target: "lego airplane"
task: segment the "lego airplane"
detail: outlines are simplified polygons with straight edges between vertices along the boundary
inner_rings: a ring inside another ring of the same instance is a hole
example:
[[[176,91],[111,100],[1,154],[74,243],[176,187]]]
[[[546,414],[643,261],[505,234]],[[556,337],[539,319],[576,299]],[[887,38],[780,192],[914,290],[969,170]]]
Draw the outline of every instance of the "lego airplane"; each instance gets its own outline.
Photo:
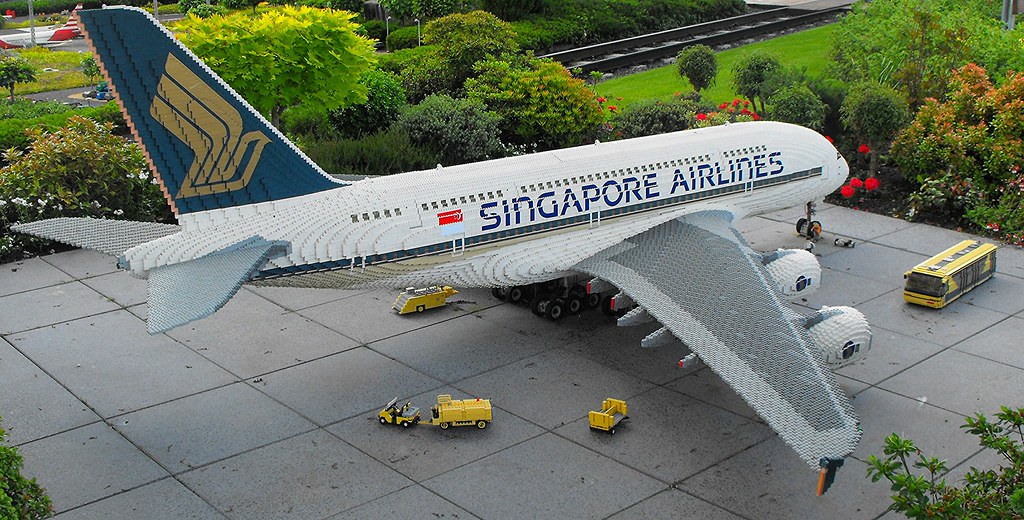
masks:
[[[823,136],[801,127],[777,122],[741,123],[393,175],[347,183],[332,178],[314,164],[147,13],[138,9],[117,7],[78,13],[85,35],[180,224],[176,225],[63,217],[16,225],[18,231],[116,255],[120,267],[148,280],[149,330],[155,334],[209,315],[225,304],[244,283],[300,287],[400,287],[441,283],[465,287],[504,287],[512,299],[551,280],[588,280],[544,304],[549,315],[606,291],[612,308],[634,307],[618,319],[621,325],[655,320],[664,326],[642,340],[644,347],[679,339],[724,379],[819,473],[819,494],[827,489],[844,457],[854,450],[860,435],[857,417],[829,369],[860,359],[870,347],[871,333],[863,314],[846,307],[826,307],[806,318],[792,311],[782,299],[816,289],[822,271],[813,255],[798,249],[756,254],[733,226],[738,219],[811,201],[837,189],[849,175],[846,161]]]
[[[44,46],[56,45],[82,36],[78,28],[77,22],[74,16],[76,11],[72,11],[72,15],[66,24],[60,27],[54,26],[48,29],[37,29],[35,32],[35,40],[37,45]],[[22,48],[32,44],[32,37],[31,33],[26,31],[0,35],[0,49],[7,49]],[[82,8],[80,4],[75,10]]]

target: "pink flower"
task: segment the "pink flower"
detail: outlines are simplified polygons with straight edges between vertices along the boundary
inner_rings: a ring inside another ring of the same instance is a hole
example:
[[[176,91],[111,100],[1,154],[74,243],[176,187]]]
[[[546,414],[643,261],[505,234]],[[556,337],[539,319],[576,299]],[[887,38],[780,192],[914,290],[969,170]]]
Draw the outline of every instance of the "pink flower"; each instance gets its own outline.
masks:
[[[863,182],[858,178],[854,177],[856,178],[851,179],[849,183],[849,185],[853,188],[860,188],[863,186]]]
[[[707,115],[704,113],[699,113],[696,115],[696,119],[700,121],[704,121],[707,120]]]
[[[867,191],[872,191],[880,187],[880,181],[875,177],[868,177],[864,182],[864,186]]]
[[[853,196],[855,192],[855,190],[852,186],[848,185],[843,185],[840,192],[844,198],[849,198]]]
[[[861,144],[858,148],[858,153],[867,154],[871,152],[870,148],[865,144]]]

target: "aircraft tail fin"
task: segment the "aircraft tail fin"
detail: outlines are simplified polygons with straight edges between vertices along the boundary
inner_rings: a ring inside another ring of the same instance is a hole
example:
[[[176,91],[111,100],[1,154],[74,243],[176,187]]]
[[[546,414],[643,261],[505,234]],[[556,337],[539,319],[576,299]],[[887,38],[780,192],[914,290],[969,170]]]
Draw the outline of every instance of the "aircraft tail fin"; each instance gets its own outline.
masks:
[[[142,9],[118,6],[77,12],[79,26],[89,44],[133,134],[140,145],[176,215],[284,199],[313,193],[346,185],[329,176],[300,151],[155,19]]]

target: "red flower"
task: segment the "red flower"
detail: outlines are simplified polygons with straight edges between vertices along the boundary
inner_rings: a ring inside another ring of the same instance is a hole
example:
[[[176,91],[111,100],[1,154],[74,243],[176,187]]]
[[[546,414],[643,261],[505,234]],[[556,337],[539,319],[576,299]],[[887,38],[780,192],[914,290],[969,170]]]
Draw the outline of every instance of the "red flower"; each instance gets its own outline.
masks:
[[[1001,229],[998,223],[989,223],[986,225],[987,229],[997,232]]]
[[[830,143],[834,144],[834,143],[833,139],[829,136],[824,136],[826,140]]]
[[[608,108],[608,110],[612,112],[616,112],[617,111],[617,107],[614,105],[609,105]]]
[[[681,92],[677,91],[673,95],[677,97],[681,95]]]
[[[602,97],[598,97],[597,100],[600,103],[604,103],[606,100],[606,98]]]
[[[866,190],[871,191],[877,189],[880,185],[880,181],[875,177],[868,177],[864,182],[864,186]]]
[[[743,101],[742,104],[743,107],[745,108],[749,106],[749,101]]]
[[[865,144],[861,144],[858,148],[858,153],[867,154],[871,152],[870,148]]]
[[[852,186],[848,185],[843,185],[840,192],[844,198],[849,198],[853,196],[855,192],[855,190]]]
[[[853,188],[859,188],[863,187],[863,183],[860,179],[855,177],[850,180],[849,185]]]
[[[749,110],[745,108],[743,108],[740,112],[741,115],[753,115],[753,113]]]
[[[616,97],[617,102],[618,101],[622,101],[623,98],[621,97]]]
[[[720,104],[718,108],[723,110],[727,108],[729,106],[728,102],[722,102],[724,103]]]
[[[704,113],[700,113],[696,114],[696,119],[700,121],[704,121],[707,120],[707,115]]]
[[[753,120],[757,121],[762,119],[758,114],[754,113],[752,115]]]
[[[737,107],[740,103],[742,101],[738,98],[734,98],[732,105],[733,107]]]

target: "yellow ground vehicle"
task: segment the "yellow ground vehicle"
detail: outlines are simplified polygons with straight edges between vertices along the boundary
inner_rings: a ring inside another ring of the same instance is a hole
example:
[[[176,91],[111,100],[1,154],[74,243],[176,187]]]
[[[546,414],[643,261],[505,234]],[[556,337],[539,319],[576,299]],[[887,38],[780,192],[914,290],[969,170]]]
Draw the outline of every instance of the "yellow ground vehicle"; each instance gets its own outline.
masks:
[[[449,394],[438,395],[438,403],[431,408],[431,424],[438,425],[443,429],[447,429],[451,426],[462,426],[475,425],[481,429],[485,428],[492,419],[492,407],[489,399],[480,399],[452,400]]]
[[[590,429],[606,431],[614,435],[616,426],[622,421],[628,418],[628,409],[625,401],[611,398],[603,400],[602,407],[602,411],[590,411],[589,415]]]
[[[432,286],[427,288],[417,289],[410,287],[400,293],[392,308],[400,314],[405,314],[413,312],[423,312],[424,310],[444,306],[447,298],[459,292],[449,286]]]
[[[934,308],[941,308],[990,278],[994,274],[996,267],[996,246],[973,240],[965,240],[919,264],[904,274],[905,282],[904,298],[907,302]]]
[[[397,408],[397,397],[389,402],[378,414],[380,424],[396,424],[406,428],[420,421],[420,411],[418,407],[414,407],[408,402],[401,408]]]

